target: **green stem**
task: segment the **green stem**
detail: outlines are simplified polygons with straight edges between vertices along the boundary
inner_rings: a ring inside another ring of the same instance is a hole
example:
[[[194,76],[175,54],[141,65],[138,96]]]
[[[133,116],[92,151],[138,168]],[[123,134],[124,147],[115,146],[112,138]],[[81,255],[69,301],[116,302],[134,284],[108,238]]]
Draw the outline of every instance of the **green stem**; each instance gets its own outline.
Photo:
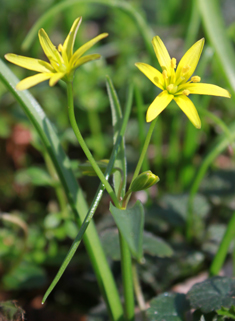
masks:
[[[141,93],[141,92],[136,85],[135,90],[135,96],[137,111],[138,126],[139,132],[140,147],[141,149],[144,144],[145,138],[145,124],[146,126],[145,117],[145,111],[143,107],[143,99]],[[148,158],[145,158],[143,162],[143,171],[147,171],[150,168]]]
[[[125,200],[125,205],[126,207],[130,198],[131,194],[129,191],[133,182],[138,175],[141,169],[144,159],[146,155],[149,144],[152,136],[153,130],[154,130],[157,119],[157,118],[152,121],[147,134],[142,150],[140,157],[138,162],[134,173],[132,179],[131,183],[129,187],[129,189],[127,193],[129,194],[127,198]]]
[[[235,211],[234,213],[228,224],[227,229],[220,244],[219,248],[215,256],[210,268],[210,275],[213,276],[218,274],[222,267],[225,260],[226,256],[228,252],[229,247],[234,237],[235,233]]]
[[[73,90],[72,84],[73,83],[67,83],[68,108],[68,112],[71,125],[77,139],[87,158],[91,164],[100,180],[105,187],[105,188],[112,199],[115,205],[115,206],[119,208],[119,203],[117,198],[111,186],[107,180],[106,180],[104,175],[100,169],[92,155],[89,150],[85,142],[77,125],[74,112]]]
[[[131,269],[132,261],[130,251],[127,244],[125,240],[119,231],[120,248],[121,254],[121,262],[122,276],[123,286],[125,305],[125,316],[127,321],[133,321],[134,319],[134,291],[133,284],[132,267]]]
[[[146,155],[147,151],[152,135],[157,119],[156,117],[151,123],[145,140],[140,157],[136,167],[135,171],[133,175],[131,184],[138,175],[141,169],[144,159]]]
[[[119,233],[120,242],[121,256],[121,261],[122,269],[123,283],[125,303],[125,311],[127,320],[133,320],[134,316],[134,294],[132,268],[132,264],[131,255],[127,245],[120,232]],[[128,202],[131,195],[130,188],[132,183],[139,173],[141,168],[147,151],[151,138],[157,119],[155,119],[151,124],[145,140],[141,154],[134,173],[129,189],[126,194],[126,197],[123,199],[122,208],[126,208]]]
[[[146,310],[146,306],[144,298],[141,287],[139,280],[138,274],[137,267],[136,263],[133,260],[132,266],[132,270],[133,276],[134,286],[136,297],[140,310],[143,312]]]

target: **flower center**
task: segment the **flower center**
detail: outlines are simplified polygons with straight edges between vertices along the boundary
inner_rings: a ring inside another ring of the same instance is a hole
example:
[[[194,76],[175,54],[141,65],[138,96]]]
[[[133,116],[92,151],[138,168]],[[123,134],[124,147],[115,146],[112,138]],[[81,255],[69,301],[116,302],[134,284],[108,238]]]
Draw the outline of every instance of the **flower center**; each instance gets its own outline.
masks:
[[[169,94],[175,94],[177,92],[178,88],[179,87],[175,85],[171,83],[172,84],[169,84],[166,88]]]

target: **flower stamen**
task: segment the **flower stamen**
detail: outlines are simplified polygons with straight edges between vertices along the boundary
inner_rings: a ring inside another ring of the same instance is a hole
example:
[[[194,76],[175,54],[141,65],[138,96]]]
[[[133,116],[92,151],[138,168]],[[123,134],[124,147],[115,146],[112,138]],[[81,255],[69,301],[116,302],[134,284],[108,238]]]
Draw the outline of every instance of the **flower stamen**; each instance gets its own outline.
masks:
[[[190,93],[190,91],[186,89],[184,90],[183,90],[182,94],[188,96]]]
[[[190,70],[191,66],[187,65],[183,67],[182,70],[182,75],[184,75]]]
[[[193,76],[192,78],[191,76],[191,80],[193,83],[197,83],[201,81],[201,77],[197,76]]]
[[[164,69],[162,72],[163,78],[166,79],[168,78],[167,72],[168,71]]]
[[[175,69],[176,67],[176,61],[177,63],[176,58],[172,58],[171,61],[171,68]]]

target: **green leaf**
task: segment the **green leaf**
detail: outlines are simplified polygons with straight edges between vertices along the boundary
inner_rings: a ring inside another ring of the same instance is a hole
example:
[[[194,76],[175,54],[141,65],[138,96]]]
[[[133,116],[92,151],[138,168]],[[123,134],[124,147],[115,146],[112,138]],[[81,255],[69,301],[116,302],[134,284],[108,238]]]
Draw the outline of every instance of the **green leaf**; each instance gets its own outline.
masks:
[[[116,228],[111,228],[113,229],[108,229],[101,233],[100,238],[101,236],[101,241],[105,252],[108,257],[115,261],[120,261],[121,257],[120,252],[120,246],[118,229]]]
[[[143,239],[143,249],[144,253],[146,253],[150,255],[159,257],[163,258],[166,257],[170,257],[173,255],[173,251],[171,247],[162,239],[148,232],[144,232]]]
[[[161,198],[160,203],[161,207],[153,207],[150,212],[155,212],[162,218],[167,221],[174,226],[184,226],[188,211],[189,194],[168,194]],[[197,194],[193,202],[193,212],[195,216],[199,219],[205,219],[209,213],[211,207],[207,199],[202,194]]]
[[[119,130],[120,130],[122,122],[122,112],[118,97],[112,82],[110,78],[107,76],[106,86],[107,86],[108,95],[110,103],[112,118],[113,132],[114,130],[113,139],[113,144],[115,144]],[[120,168],[122,172],[118,171],[113,174],[114,186],[116,194],[118,195],[120,187],[121,185],[121,196],[123,197],[125,193],[126,181],[126,165],[125,144],[125,140],[123,136],[120,146],[119,151],[115,160],[114,167],[116,168]]]
[[[36,167],[31,167],[29,168],[17,171],[15,178],[17,183],[23,184],[27,183],[31,183],[37,186],[51,186],[55,185],[56,182],[52,179],[46,171],[40,168]]]
[[[225,277],[221,277],[217,276],[209,279],[203,282],[195,284],[189,292],[188,292],[187,296],[193,309],[200,309],[204,313],[209,313],[209,312],[221,309],[222,307],[229,308],[233,305],[235,305],[235,280],[231,278]]]
[[[150,307],[147,311],[148,320],[151,321],[182,321],[186,320],[184,315],[190,308],[189,302],[187,300],[185,295],[184,294],[174,293],[170,293],[166,292],[151,300],[150,303]]]
[[[199,0],[198,3],[200,12],[203,22],[205,30],[207,33],[211,43],[215,50],[220,64],[222,68],[221,69],[225,78],[228,82],[234,94],[235,92],[235,62],[234,51],[231,43],[228,39],[224,22],[222,18],[220,4],[218,0]]]
[[[143,253],[143,239],[144,217],[144,211],[143,206],[140,201],[137,201],[135,205],[131,208],[127,209],[119,209],[115,207],[111,202],[110,205],[110,211],[112,214],[120,232],[127,243],[132,254],[137,260],[141,260]]]
[[[16,301],[1,301],[0,304],[0,320],[3,321],[24,321],[24,310],[20,307],[16,305]]]
[[[171,248],[165,241],[149,232],[144,231],[143,236],[143,252],[149,254],[149,255],[163,258],[164,257],[168,257],[172,256],[173,252]],[[114,228],[104,231],[101,235],[101,241],[106,255],[114,260],[119,261],[120,259],[120,248],[118,230]]]
[[[233,305],[231,308],[227,308],[223,307],[219,310],[218,310],[215,312],[219,315],[222,315],[228,318],[230,318],[234,320],[235,320],[235,308]]]
[[[12,273],[8,274],[3,278],[3,282],[4,286],[8,289],[14,290],[19,289],[27,289],[40,288],[46,284],[46,274],[44,270],[42,268],[32,264],[33,263],[22,262]]]

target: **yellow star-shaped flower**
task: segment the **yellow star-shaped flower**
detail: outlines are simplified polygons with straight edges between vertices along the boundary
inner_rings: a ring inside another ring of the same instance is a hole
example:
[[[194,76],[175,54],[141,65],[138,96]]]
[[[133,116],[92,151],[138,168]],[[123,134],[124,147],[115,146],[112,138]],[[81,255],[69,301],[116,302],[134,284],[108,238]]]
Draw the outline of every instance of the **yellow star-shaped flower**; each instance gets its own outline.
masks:
[[[154,119],[167,107],[170,102],[174,99],[177,104],[186,115],[196,128],[201,128],[201,122],[197,111],[193,103],[187,96],[190,94],[194,94],[211,95],[231,98],[230,92],[218,86],[204,83],[200,83],[201,78],[198,76],[192,76],[198,64],[204,44],[204,38],[196,42],[184,55],[176,68],[176,58],[171,59],[167,50],[164,44],[160,38],[157,36],[153,38],[152,42],[157,58],[162,69],[162,72],[147,64],[143,63],[137,63],[135,64],[156,86],[162,90],[162,91],[154,100],[147,110],[146,121],[150,122]]]
[[[86,55],[82,57],[82,55],[96,43],[100,40],[108,36],[108,34],[104,33],[99,35],[86,43],[73,53],[74,44],[77,32],[82,20],[82,17],[78,17],[74,22],[68,35],[63,44],[58,46],[58,51],[52,43],[44,29],[40,29],[38,33],[40,43],[50,63],[42,60],[21,56],[14,54],[6,54],[5,57],[10,62],[27,69],[39,72],[39,74],[26,78],[18,83],[16,87],[19,90],[25,90],[50,78],[49,85],[53,86],[61,79],[67,82],[72,81],[75,69],[76,69],[83,64],[92,60],[99,59],[101,55],[97,54]]]

